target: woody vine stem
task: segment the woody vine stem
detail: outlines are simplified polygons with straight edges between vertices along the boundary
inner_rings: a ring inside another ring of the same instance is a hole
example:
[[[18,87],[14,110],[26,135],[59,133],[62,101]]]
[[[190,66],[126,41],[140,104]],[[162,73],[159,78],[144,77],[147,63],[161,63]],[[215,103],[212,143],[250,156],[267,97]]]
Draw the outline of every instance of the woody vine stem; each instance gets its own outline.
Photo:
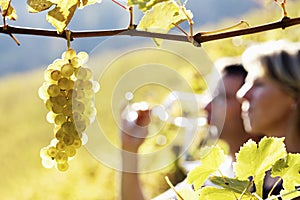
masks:
[[[11,36],[14,34],[32,35],[41,36],[55,37],[67,39],[66,33],[69,31],[70,33],[70,41],[74,40],[74,38],[78,38],[99,37],[121,35],[136,36],[154,38],[186,42],[190,42],[190,38],[185,35],[164,34],[137,30],[129,28],[112,30],[83,31],[75,31],[65,30],[62,34],[58,34],[56,30],[50,30],[21,27],[5,25],[0,26],[0,33],[7,34]],[[300,24],[300,17],[295,18],[291,18],[284,16],[281,21],[246,28],[230,31],[212,33],[208,34],[204,32],[200,32],[196,34],[192,37],[196,46],[201,46],[202,43],[210,41],[228,38],[244,35],[252,34],[266,31],[276,29],[285,29],[285,28]]]

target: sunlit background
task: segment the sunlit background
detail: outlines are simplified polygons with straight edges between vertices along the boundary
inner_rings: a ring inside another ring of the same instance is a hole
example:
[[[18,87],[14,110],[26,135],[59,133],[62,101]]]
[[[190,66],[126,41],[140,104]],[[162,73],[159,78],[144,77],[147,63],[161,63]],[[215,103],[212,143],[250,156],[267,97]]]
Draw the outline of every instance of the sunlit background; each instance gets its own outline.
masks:
[[[46,122],[46,110],[42,101],[38,97],[37,91],[43,82],[43,72],[48,65],[65,51],[67,47],[66,41],[62,39],[36,36],[15,35],[22,45],[18,47],[9,36],[2,34],[0,38],[0,110],[1,114],[0,119],[1,134],[0,167],[0,199],[43,199],[98,200],[115,199],[119,197],[119,189],[120,173],[99,162],[84,148],[80,149],[75,159],[71,161],[69,171],[62,173],[54,169],[44,169],[41,164],[39,152],[42,147],[48,144],[53,137],[52,125]],[[230,0],[226,1],[214,0],[205,1],[190,0],[187,6],[194,13],[195,32],[208,31],[223,28],[237,23],[242,20],[246,20],[251,26],[280,20],[282,16],[280,8],[271,1],[265,5],[252,0]],[[128,26],[128,13],[119,6],[108,0],[103,0],[102,4],[93,5],[76,12],[68,28],[73,31],[82,30],[102,30],[124,28]],[[300,38],[300,29],[298,25],[284,30],[277,30],[246,36],[238,37],[205,43],[202,47],[210,57],[214,61],[225,56],[238,56],[250,44],[256,41],[287,38],[298,42]],[[143,174],[142,179],[149,198],[168,188],[163,176],[168,175],[174,183],[184,178],[175,163],[157,172]],[[25,1],[12,1],[19,18],[16,22],[8,21],[10,25],[35,28],[54,29],[45,19],[46,12],[35,14],[27,14]],[[76,39],[71,43],[71,47],[76,50],[89,52],[95,48],[99,43],[108,38],[84,38]],[[290,17],[300,16],[299,8],[300,2],[288,0],[287,10]],[[137,10],[134,22],[138,22],[140,15]],[[187,24],[182,24],[183,29],[188,30]]]

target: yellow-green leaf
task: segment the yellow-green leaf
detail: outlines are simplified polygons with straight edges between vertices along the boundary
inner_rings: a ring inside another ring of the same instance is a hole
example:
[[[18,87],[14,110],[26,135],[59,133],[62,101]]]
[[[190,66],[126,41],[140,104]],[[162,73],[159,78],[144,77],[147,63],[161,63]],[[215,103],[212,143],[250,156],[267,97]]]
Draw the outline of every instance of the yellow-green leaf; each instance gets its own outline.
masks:
[[[128,4],[129,6],[134,5],[138,5],[138,8],[142,11],[144,12],[152,8],[155,4],[165,1],[171,1],[169,0],[128,0]]]
[[[61,34],[65,29],[71,20],[77,8],[77,7],[81,9],[86,6],[92,4],[101,2],[101,0],[28,0],[27,3],[28,11],[31,12],[40,12],[48,9],[55,4],[55,8],[48,12],[47,16],[46,17],[47,21],[53,25],[57,30]]]
[[[51,0],[27,0],[27,10],[32,13],[40,12],[48,9],[54,4]]]
[[[250,194],[245,194],[241,197],[240,198],[241,194],[238,194],[231,191],[227,189],[223,189],[210,186],[205,186],[207,187],[203,187],[200,191],[200,196],[199,200],[238,200],[236,199],[245,200],[257,200],[257,198],[256,198]]]
[[[234,170],[238,179],[243,180],[247,180],[251,176],[253,177],[255,185],[257,190],[257,194],[261,196],[262,194],[263,179],[267,170],[271,169],[272,165],[278,160],[286,156],[286,151],[284,142],[284,138],[264,137],[257,145],[254,141],[250,140],[241,147],[240,151],[236,155],[236,163],[234,163]]]
[[[300,154],[293,154],[289,153],[286,158],[287,159],[282,159],[276,162],[274,166],[272,168],[272,175],[273,177],[280,176],[283,180],[283,186],[284,190],[280,193],[283,194],[293,191],[294,191],[296,186],[300,186]],[[284,199],[292,199],[296,197],[300,196],[300,192],[295,192],[288,195],[281,197]]]
[[[237,179],[226,177],[217,176],[214,176],[209,178],[209,180],[214,184],[222,187],[222,188],[230,190],[236,193],[242,194],[243,193],[250,194],[250,190],[253,184],[248,180],[244,180],[242,181]]]
[[[60,0],[54,9],[48,12],[46,19],[50,23],[56,28],[59,33],[62,33],[66,27],[69,23],[72,18],[77,7],[78,0]]]
[[[157,32],[162,32],[167,33],[170,29],[174,27],[174,24],[178,24],[188,19],[187,18],[187,17],[177,4],[173,1],[169,1],[167,2],[163,2],[155,5],[152,10],[146,12],[145,14],[139,23],[137,29],[141,30]],[[192,15],[190,14],[189,14],[191,19]],[[191,11],[187,11],[188,14]]]
[[[215,147],[211,147],[210,151],[205,157],[200,160],[201,162],[200,166],[197,167],[190,172],[189,171],[188,178],[188,183],[192,183],[193,184],[195,189],[199,189],[203,185],[205,181],[210,175],[218,170],[221,164],[225,161],[226,157],[222,149],[218,146],[213,146]]]
[[[2,16],[5,17],[6,17],[11,20],[15,20],[17,19],[17,15],[15,10],[11,5],[10,0],[0,0],[0,5],[2,12]]]
[[[163,2],[157,4],[153,6],[151,10],[148,10],[142,18],[137,27],[138,30],[140,30],[159,33],[168,33],[170,29],[174,28],[175,26],[174,24],[178,25],[180,23],[186,20],[187,20],[187,15],[191,18],[192,18],[192,14],[189,10],[185,10],[185,12],[180,7],[174,0]]]

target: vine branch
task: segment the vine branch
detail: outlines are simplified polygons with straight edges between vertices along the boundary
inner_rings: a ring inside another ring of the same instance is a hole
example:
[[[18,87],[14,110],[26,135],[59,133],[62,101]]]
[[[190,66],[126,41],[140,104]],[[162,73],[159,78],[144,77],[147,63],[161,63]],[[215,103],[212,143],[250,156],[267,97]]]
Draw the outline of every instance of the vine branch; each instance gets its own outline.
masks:
[[[280,28],[284,29],[288,27],[300,24],[300,17],[292,18],[284,17],[281,21],[260,25],[241,29],[232,31],[228,31],[219,33],[215,33],[205,34],[205,32],[199,32],[193,36],[194,39],[199,45],[205,42],[233,37],[238,36],[252,34]],[[123,35],[147,37],[186,42],[190,42],[189,38],[184,35],[166,34],[149,32],[145,31],[141,31],[134,29],[131,30],[127,28],[125,29],[107,30],[85,31],[70,31],[70,39],[71,41],[75,38],[102,37],[107,36]],[[55,37],[67,39],[65,30],[62,34],[58,34],[56,30],[36,29],[32,28],[4,25],[6,26],[0,26],[0,33],[7,34],[9,35],[14,34],[33,35],[40,36]]]

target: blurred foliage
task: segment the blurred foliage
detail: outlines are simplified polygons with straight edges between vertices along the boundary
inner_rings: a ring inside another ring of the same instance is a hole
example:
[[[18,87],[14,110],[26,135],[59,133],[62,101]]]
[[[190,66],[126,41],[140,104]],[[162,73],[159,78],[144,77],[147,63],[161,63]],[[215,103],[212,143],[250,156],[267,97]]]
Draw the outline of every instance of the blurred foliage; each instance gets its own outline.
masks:
[[[1,95],[0,104],[0,125],[1,129],[0,142],[1,147],[0,154],[1,158],[0,165],[0,175],[1,177],[0,188],[1,199],[9,200],[14,199],[39,199],[90,200],[115,199],[118,197],[120,178],[120,173],[113,170],[105,166],[97,161],[89,154],[85,148],[80,149],[75,159],[70,162],[70,168],[66,173],[61,173],[53,169],[49,170],[42,167],[40,163],[39,150],[53,138],[52,133],[52,126],[45,121],[46,111],[41,100],[37,97],[37,91],[43,81],[43,71],[37,71],[26,74],[16,75],[2,78],[0,81],[0,91]],[[276,30],[245,36],[204,43],[203,47],[211,58],[215,60],[222,57],[235,56],[239,56],[247,46],[254,42],[285,38],[294,41],[299,41],[300,37],[300,29],[297,25],[283,30]],[[182,179],[181,173],[173,164],[157,172],[142,175],[142,180],[145,186],[145,190],[150,197],[158,194],[168,188],[163,177],[168,174],[174,183]],[[254,11],[243,17],[249,24],[254,25],[276,21],[281,19],[281,10],[275,6],[271,5],[263,9]],[[300,1],[292,1],[287,4],[288,15],[291,17],[299,16]],[[229,19],[219,24],[205,28],[207,29],[214,29],[232,25],[238,19]],[[109,107],[103,106],[101,112],[106,113],[108,112]],[[118,142],[115,134],[109,135],[114,142]],[[109,129],[109,132],[117,131],[114,129]],[[200,86],[199,90],[204,89]],[[107,119],[111,116],[105,116]]]
[[[300,41],[300,30],[299,25],[294,25],[296,26],[289,27],[284,30],[280,29],[271,30],[264,32],[253,34],[224,39],[208,42],[203,44],[203,47],[211,58],[215,60],[222,57],[240,56],[247,47],[255,42],[262,42],[272,40],[287,39],[293,41]],[[236,23],[242,20],[246,21],[251,26],[255,26],[269,23],[279,21],[281,21],[282,17],[282,11],[276,3],[272,3],[267,5],[263,8],[255,10],[245,15],[240,19],[225,19],[221,22],[219,24],[215,24],[205,28],[205,30],[196,30],[200,32],[202,31],[222,29],[222,28],[231,26]],[[299,17],[300,13],[299,9],[300,5],[300,1],[287,1],[287,6],[288,17]]]

